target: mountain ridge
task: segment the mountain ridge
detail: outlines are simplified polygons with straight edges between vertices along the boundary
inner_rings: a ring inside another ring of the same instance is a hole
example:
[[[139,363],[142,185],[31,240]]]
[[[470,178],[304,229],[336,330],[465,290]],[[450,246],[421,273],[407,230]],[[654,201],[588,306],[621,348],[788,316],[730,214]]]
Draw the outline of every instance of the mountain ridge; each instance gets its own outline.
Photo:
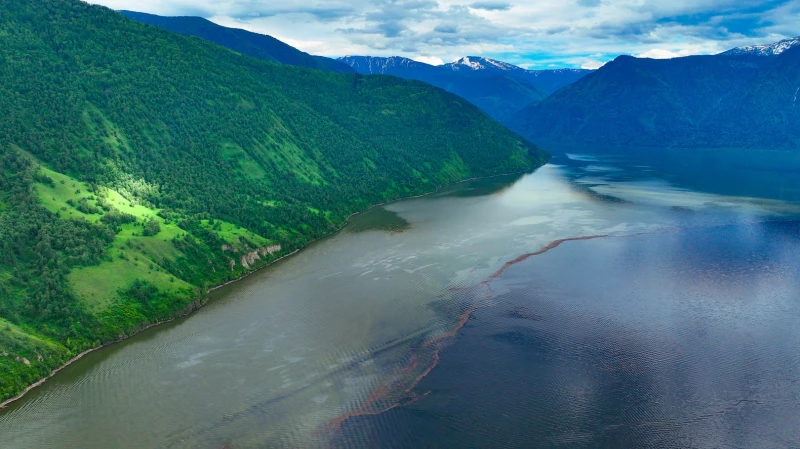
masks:
[[[591,74],[538,102],[525,107],[508,121],[510,127],[531,140],[545,142],[567,142],[581,144],[666,147],[675,146],[689,147],[700,145],[711,147],[755,147],[760,142],[775,148],[792,148],[793,142],[786,130],[771,128],[778,135],[771,136],[765,131],[747,136],[744,130],[769,128],[764,124],[786,115],[775,106],[770,109],[765,106],[776,93],[749,96],[750,107],[761,112],[759,117],[738,107],[735,99],[777,61],[798,59],[798,46],[776,55],[727,52],[715,55],[702,55],[668,59],[639,58],[621,55]],[[724,113],[726,109],[742,111],[739,117]],[[770,82],[773,86],[782,77],[775,75]],[[764,104],[756,105],[754,98],[762,98]],[[793,118],[783,125],[790,129]],[[716,123],[725,119],[732,124]],[[716,135],[714,130],[727,130]],[[769,91],[766,81],[762,88]]]
[[[756,45],[738,47],[719,53],[722,55],[747,55],[770,56],[776,56],[794,47],[800,46],[800,36],[786,39],[780,41],[768,44]]]
[[[535,86],[519,79],[496,73],[471,73],[464,75],[441,66],[435,66],[402,57],[347,56],[338,59],[352,67],[359,73],[371,75],[389,75],[406,79],[422,81],[455,94],[471,102],[499,121],[503,121],[525,105],[543,98],[546,94]]]
[[[402,78],[422,81],[456,94],[476,105],[497,120],[503,122],[520,109],[575,81],[590,72],[582,69],[530,71],[507,63],[486,58],[474,57],[461,58],[462,63],[472,60],[483,65],[482,69],[463,70],[455,63],[435,66],[402,57],[345,56],[337,59],[310,55],[272,37],[239,29],[221,26],[201,17],[189,16],[170,17],[123,10],[121,14],[143,23],[181,34],[211,41],[237,52],[272,62],[329,71],[345,73],[355,72],[372,75],[390,75]],[[493,70],[485,70],[489,65]]]
[[[468,56],[446,65],[442,66],[454,71],[470,70],[476,73],[501,73],[525,83],[532,84],[548,95],[574,82],[592,72],[593,70],[569,68],[531,70],[501,61],[483,57]]]
[[[349,55],[338,59],[363,74],[377,74],[397,76],[402,78],[420,80],[454,93],[470,101],[504,124],[515,113],[527,105],[545,98],[548,94],[590,73],[590,71],[575,70],[531,71],[509,64],[484,58],[466,57],[461,60],[476,60],[479,65],[488,64],[493,68],[488,70],[473,66],[466,70],[454,63],[435,66],[400,56],[382,57]]]
[[[334,59],[311,55],[301,51],[271,36],[252,32],[246,30],[221,26],[204,18],[195,16],[163,16],[126,10],[120,10],[121,14],[133,20],[181,34],[201,38],[221,45],[243,54],[265,60],[291,65],[329,71],[347,73],[353,71],[346,65],[338,63]]]

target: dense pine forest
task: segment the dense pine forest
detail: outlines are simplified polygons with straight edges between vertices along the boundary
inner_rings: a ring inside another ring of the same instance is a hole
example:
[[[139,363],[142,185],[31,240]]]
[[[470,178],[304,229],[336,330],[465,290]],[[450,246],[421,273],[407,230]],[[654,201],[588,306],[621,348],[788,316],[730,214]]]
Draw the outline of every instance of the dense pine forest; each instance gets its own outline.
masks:
[[[429,85],[390,77],[342,74],[277,64],[242,55],[200,39],[178,35],[130,20],[115,11],[74,0],[7,0],[0,13],[0,261],[0,400],[10,398],[83,350],[123,338],[152,323],[171,318],[198,305],[208,288],[236,278],[339,228],[348,215],[376,203],[434,190],[438,186],[470,177],[533,169],[546,161],[547,154],[506,129],[466,101]]]

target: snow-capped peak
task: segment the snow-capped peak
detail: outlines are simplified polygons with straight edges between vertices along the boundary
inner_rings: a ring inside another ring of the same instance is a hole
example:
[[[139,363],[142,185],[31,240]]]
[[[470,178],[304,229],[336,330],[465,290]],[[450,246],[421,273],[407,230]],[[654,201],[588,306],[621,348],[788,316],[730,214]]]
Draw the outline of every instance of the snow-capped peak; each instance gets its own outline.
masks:
[[[773,56],[778,55],[789,49],[800,45],[800,36],[769,44],[737,47],[722,53],[724,55],[744,55],[746,54],[762,56]]]
[[[482,57],[467,56],[447,65],[454,70],[464,69],[479,70],[494,70],[509,71],[524,70],[519,67],[504,62]]]

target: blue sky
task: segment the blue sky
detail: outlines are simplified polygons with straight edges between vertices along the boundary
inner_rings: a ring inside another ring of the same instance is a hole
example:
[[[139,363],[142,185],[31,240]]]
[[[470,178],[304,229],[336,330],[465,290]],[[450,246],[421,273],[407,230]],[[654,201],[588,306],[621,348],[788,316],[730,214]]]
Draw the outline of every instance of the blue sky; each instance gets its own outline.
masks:
[[[749,0],[470,0],[288,0],[89,0],[116,9],[126,9],[164,15],[199,15],[220,24],[271,35],[307,52],[329,56],[357,55],[404,56],[431,63],[449,62],[466,55],[490,57],[531,68],[578,67],[594,68],[621,54],[660,58],[697,54],[713,54],[736,46],[767,43],[800,34],[800,0],[753,1]]]

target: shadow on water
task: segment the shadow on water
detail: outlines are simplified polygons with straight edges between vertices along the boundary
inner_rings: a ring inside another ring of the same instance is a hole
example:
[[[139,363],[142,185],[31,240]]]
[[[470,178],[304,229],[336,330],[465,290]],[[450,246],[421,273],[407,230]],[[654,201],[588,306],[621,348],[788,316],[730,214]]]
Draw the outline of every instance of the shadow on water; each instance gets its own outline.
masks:
[[[504,175],[474,180],[446,186],[436,192],[421,198],[461,197],[465,198],[494,195],[512,187],[515,182],[522,178],[525,174],[514,174],[512,175]],[[382,206],[372,208],[353,217],[343,231],[353,233],[358,233],[370,231],[384,231],[394,233],[404,232],[411,229],[411,224],[397,213]]]
[[[407,231],[411,228],[411,224],[395,212],[388,210],[383,207],[374,207],[353,217],[343,231],[353,233],[358,233],[370,231],[383,231],[395,233]]]
[[[444,187],[430,196],[434,198],[441,197],[474,197],[494,195],[503,191],[511,188],[515,182],[522,178],[525,174],[513,174],[511,175],[505,175],[497,176],[465,182]]]

